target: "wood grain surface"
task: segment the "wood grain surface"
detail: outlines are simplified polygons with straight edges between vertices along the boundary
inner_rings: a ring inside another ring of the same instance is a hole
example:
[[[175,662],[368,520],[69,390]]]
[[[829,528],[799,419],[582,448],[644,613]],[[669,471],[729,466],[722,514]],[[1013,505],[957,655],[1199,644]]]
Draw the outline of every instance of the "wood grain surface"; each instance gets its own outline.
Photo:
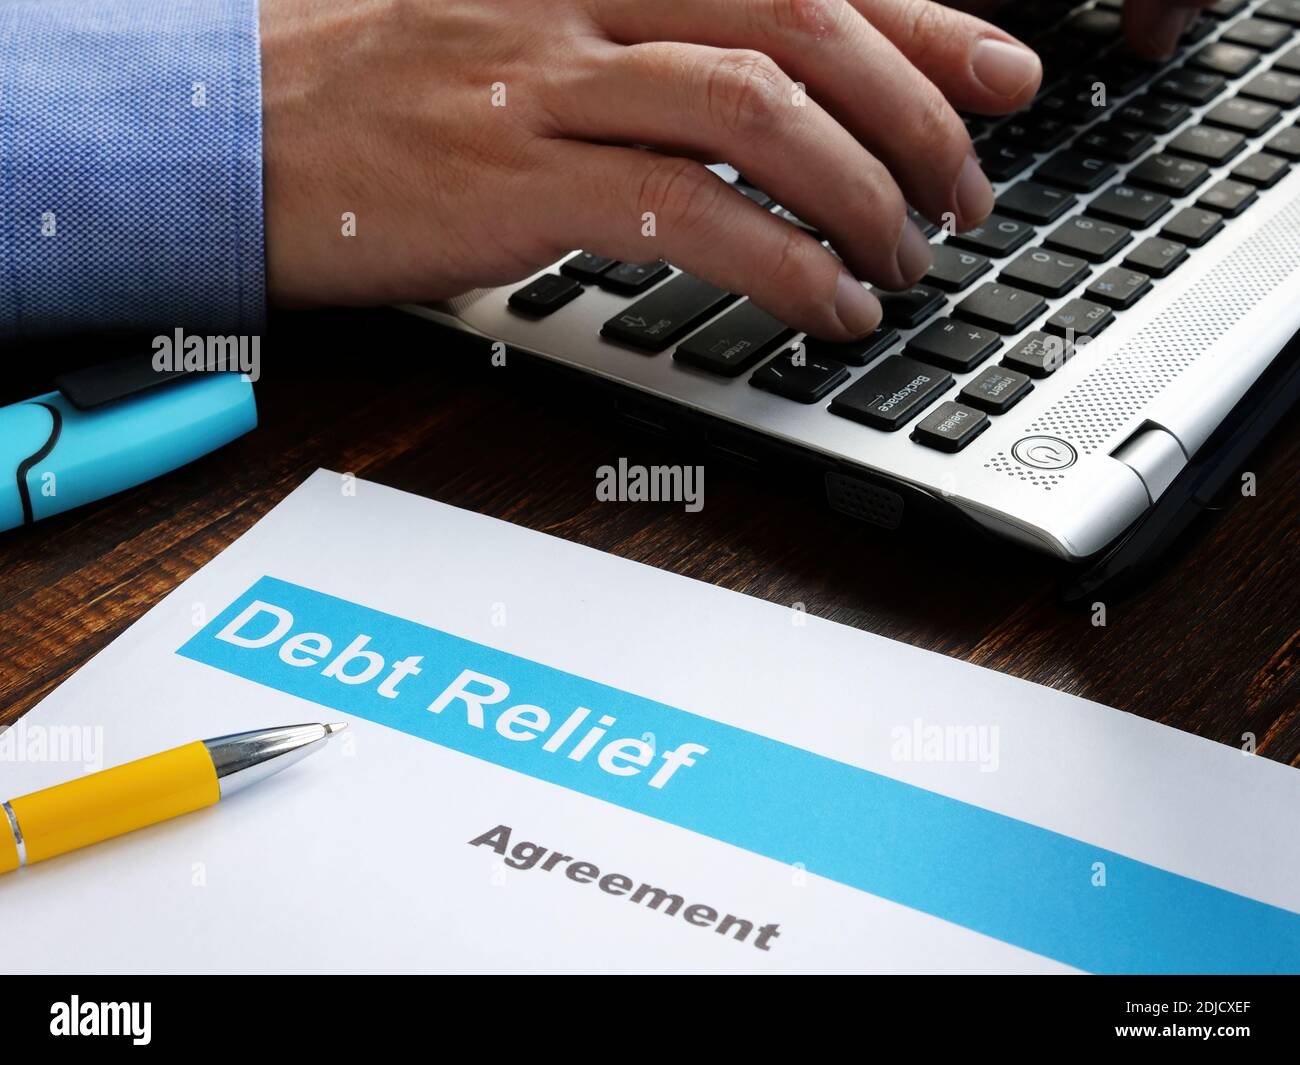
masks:
[[[980,540],[942,522],[925,535],[903,537],[861,526],[828,510],[810,481],[735,468],[674,441],[638,435],[607,416],[605,403],[563,381],[456,351],[443,334],[388,311],[279,315],[263,342],[259,429],[229,447],[154,482],[26,529],[0,534],[0,725],[16,720],[180,583],[234,540],[318,466],[343,471],[784,605],[800,603],[810,613],[1102,702],[1236,747],[1253,733],[1259,755],[1300,766],[1300,425],[1293,423],[1273,437],[1251,462],[1259,490],[1204,518],[1147,586],[1106,605],[1106,625],[1094,625],[1092,612],[1058,605],[1063,567],[1050,560]],[[597,502],[596,469],[622,456],[639,463],[684,462],[705,464],[705,507],[693,515],[679,504]],[[17,359],[34,378],[57,353],[42,348]]]

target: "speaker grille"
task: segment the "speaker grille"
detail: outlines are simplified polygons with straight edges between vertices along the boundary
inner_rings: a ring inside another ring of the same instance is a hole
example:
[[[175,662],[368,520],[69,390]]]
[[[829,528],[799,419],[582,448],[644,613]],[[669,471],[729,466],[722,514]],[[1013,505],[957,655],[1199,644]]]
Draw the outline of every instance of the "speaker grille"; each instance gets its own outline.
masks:
[[[1161,392],[1227,332],[1257,303],[1300,267],[1300,200],[1298,196],[1267,225],[1233,252],[1027,427],[1027,432],[1054,435],[1069,441],[1084,455],[1090,455],[1107,444]],[[1004,451],[993,455],[983,466],[1049,490],[1070,472],[1051,474],[1027,469]]]

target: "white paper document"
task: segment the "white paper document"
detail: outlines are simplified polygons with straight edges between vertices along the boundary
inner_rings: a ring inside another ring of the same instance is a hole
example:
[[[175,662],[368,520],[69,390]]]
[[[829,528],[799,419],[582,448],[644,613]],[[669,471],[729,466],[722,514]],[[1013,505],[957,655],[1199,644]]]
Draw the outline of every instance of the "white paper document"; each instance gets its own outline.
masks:
[[[320,470],[221,555],[195,574],[0,738],[0,800],[202,738],[305,721],[347,721],[350,727],[321,753],[206,810],[0,877],[0,968],[6,972],[627,971],[676,972],[1262,972],[1300,970],[1300,771],[1100,705],[392,489]]]

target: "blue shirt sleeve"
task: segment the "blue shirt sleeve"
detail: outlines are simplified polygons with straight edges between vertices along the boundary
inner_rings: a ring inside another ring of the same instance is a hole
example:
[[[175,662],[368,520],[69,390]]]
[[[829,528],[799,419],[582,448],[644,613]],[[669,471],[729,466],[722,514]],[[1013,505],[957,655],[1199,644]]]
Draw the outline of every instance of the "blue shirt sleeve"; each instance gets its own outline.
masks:
[[[0,0],[0,343],[59,333],[181,328],[194,333],[260,333],[265,309],[259,50],[256,0]]]

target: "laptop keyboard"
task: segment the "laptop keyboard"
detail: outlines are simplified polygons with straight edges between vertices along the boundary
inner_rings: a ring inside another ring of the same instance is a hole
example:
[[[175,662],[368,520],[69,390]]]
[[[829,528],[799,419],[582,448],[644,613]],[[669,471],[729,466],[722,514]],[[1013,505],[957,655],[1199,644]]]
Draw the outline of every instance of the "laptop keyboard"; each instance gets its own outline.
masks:
[[[993,215],[966,234],[948,234],[913,211],[912,218],[933,243],[934,263],[921,283],[901,293],[875,290],[884,311],[882,326],[871,336],[843,345],[800,336],[747,301],[663,263],[622,263],[582,251],[510,295],[509,306],[526,317],[550,316],[594,286],[626,296],[629,304],[600,328],[604,339],[659,358],[671,347],[682,370],[726,380],[748,373],[750,385],[797,404],[827,403],[827,417],[848,418],[879,432],[909,431],[915,445],[957,453],[1034,388],[1051,387],[1050,376],[1127,311],[1198,253],[1300,161],[1300,42],[1300,0],[1220,0],[1192,23],[1172,61],[1155,65],[1131,57],[1121,45],[1120,0],[1100,0],[1081,9],[1066,0],[1047,0],[993,20],[1035,47],[1044,64],[1043,89],[1028,110],[1004,119],[966,118],[981,163],[998,192]],[[814,232],[742,176],[735,187],[757,203]],[[849,367],[868,367],[854,380]]]

